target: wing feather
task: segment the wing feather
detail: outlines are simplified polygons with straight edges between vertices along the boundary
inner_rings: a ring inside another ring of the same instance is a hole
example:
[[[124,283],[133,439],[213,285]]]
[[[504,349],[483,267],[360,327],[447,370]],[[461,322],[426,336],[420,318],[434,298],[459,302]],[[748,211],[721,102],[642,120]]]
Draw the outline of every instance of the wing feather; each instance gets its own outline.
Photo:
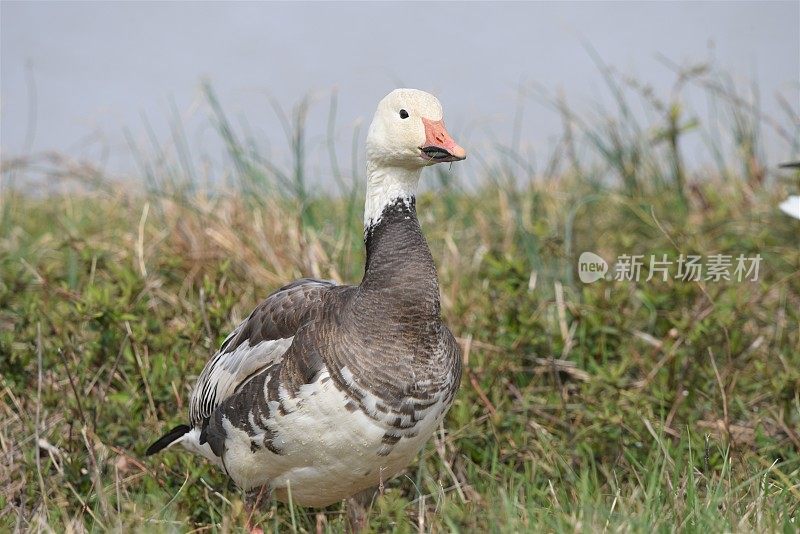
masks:
[[[192,426],[197,426],[207,419],[218,405],[233,394],[253,376],[279,362],[292,343],[296,331],[309,320],[313,319],[325,293],[336,284],[332,281],[304,278],[282,287],[268,297],[241,323],[226,337],[217,353],[209,360],[198,379],[191,396],[189,415]]]

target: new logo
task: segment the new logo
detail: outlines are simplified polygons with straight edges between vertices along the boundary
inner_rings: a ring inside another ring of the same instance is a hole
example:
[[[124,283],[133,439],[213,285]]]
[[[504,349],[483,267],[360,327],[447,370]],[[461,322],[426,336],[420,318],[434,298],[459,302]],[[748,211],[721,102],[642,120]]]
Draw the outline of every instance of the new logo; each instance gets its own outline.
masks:
[[[592,283],[604,277],[608,270],[608,264],[602,257],[592,252],[582,252],[579,258],[578,265],[578,275],[582,283]]]

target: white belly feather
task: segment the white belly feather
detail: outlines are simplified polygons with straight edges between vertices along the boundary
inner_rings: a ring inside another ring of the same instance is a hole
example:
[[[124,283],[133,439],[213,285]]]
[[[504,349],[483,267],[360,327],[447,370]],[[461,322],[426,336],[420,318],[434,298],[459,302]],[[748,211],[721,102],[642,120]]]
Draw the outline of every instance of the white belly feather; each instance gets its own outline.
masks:
[[[410,463],[441,421],[445,407],[442,400],[436,403],[418,423],[416,437],[400,439],[386,456],[379,455],[383,437],[389,427],[367,416],[360,410],[350,411],[344,407],[348,400],[324,371],[314,383],[302,386],[297,399],[286,407],[295,409],[270,421],[270,428],[275,435],[274,442],[282,452],[279,456],[265,447],[252,451],[251,442],[260,440],[261,436],[253,436],[223,420],[226,435],[224,460],[213,455],[208,444],[198,445],[199,431],[195,429],[185,436],[183,446],[223,466],[243,490],[267,485],[278,499],[286,501],[290,490],[294,504],[309,506],[326,506],[393,477]]]

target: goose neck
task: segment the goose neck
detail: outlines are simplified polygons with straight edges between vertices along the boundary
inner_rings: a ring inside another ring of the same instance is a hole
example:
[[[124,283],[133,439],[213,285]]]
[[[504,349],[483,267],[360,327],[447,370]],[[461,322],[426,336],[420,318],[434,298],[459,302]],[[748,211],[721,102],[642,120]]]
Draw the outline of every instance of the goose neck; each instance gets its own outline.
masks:
[[[382,165],[374,161],[369,161],[367,165],[367,176],[368,174],[364,216],[364,223],[365,231],[379,222],[386,207],[399,199],[409,200],[415,197],[422,168],[408,168]]]

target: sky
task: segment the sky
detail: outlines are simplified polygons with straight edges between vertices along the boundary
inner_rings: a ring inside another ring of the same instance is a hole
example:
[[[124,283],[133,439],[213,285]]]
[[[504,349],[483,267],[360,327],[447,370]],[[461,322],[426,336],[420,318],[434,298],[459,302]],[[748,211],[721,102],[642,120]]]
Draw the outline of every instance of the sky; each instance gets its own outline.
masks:
[[[151,154],[155,145],[169,149],[177,118],[184,128],[191,158],[226,165],[201,89],[202,80],[208,80],[236,128],[251,131],[261,150],[280,161],[289,157],[284,133],[270,101],[289,111],[306,94],[313,96],[308,125],[310,156],[325,175],[325,139],[331,94],[337,94],[335,141],[341,159],[349,162],[354,128],[359,127],[361,140],[378,100],[395,87],[410,86],[434,92],[443,103],[448,130],[466,148],[510,142],[519,86],[536,86],[551,94],[561,94],[579,111],[610,99],[588,45],[608,64],[668,96],[676,76],[659,57],[684,66],[713,57],[715,64],[743,85],[758,83],[765,113],[782,114],[774,95],[781,94],[797,111],[800,92],[800,2],[710,2],[358,3],[150,3],[0,2],[0,154],[6,158],[52,150],[93,161],[114,173],[135,172],[132,144]],[[534,98],[527,98],[521,125],[523,144],[543,156],[562,130],[558,115]],[[780,160],[789,147],[769,139],[768,156]],[[708,156],[699,144],[688,146],[689,158],[702,163]],[[695,112],[702,115],[703,98],[688,96]]]

